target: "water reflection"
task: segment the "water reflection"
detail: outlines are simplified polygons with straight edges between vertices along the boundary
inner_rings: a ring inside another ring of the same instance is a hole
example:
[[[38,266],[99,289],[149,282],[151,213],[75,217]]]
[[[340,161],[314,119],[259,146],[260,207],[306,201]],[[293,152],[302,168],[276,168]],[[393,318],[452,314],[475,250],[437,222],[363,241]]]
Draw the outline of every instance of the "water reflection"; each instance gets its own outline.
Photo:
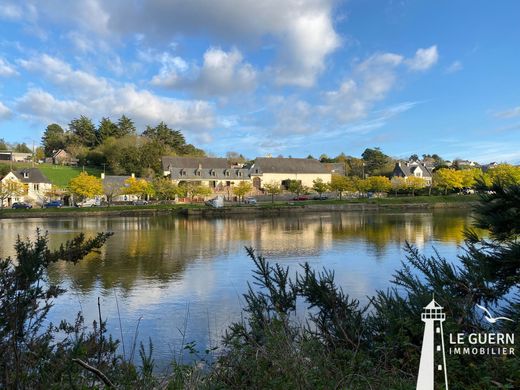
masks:
[[[462,231],[472,222],[468,211],[439,211],[419,213],[320,213],[268,218],[192,219],[168,217],[72,218],[13,220],[0,220],[0,256],[13,255],[13,242],[18,235],[33,238],[38,227],[49,232],[50,245],[57,245],[81,232],[91,235],[101,231],[114,231],[114,235],[100,252],[92,255],[76,265],[57,263],[48,271],[52,283],[61,283],[69,292],[60,298],[50,314],[54,322],[64,317],[72,319],[77,311],[82,310],[87,320],[96,318],[96,298],[102,296],[103,313],[109,320],[109,331],[119,337],[117,316],[121,316],[124,338],[132,339],[136,320],[142,316],[140,335],[145,341],[150,335],[156,342],[157,361],[165,361],[170,358],[172,348],[178,344],[180,337],[175,329],[182,328],[188,303],[190,307],[189,338],[204,346],[214,341],[226,326],[240,316],[240,296],[246,290],[252,265],[245,255],[244,246],[253,246],[273,261],[281,262],[293,268],[304,261],[310,262],[312,266],[334,268],[338,282],[348,294],[361,299],[389,285],[391,276],[404,257],[402,248],[406,240],[429,252],[434,244],[442,255],[453,259],[463,238]],[[114,293],[119,297],[120,313],[116,309]]]

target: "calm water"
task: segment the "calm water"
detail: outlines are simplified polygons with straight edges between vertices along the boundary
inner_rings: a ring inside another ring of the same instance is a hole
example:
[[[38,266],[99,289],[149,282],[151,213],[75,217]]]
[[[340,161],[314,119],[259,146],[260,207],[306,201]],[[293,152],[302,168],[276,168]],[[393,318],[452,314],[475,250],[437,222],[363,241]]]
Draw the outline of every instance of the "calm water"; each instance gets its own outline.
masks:
[[[471,224],[470,212],[449,210],[419,213],[324,213],[272,218],[188,219],[173,217],[69,218],[14,220],[0,220],[0,257],[12,255],[16,236],[34,237],[36,228],[48,231],[51,244],[56,245],[80,232],[92,235],[101,231],[114,231],[114,235],[100,253],[92,255],[75,266],[62,263],[54,265],[49,275],[52,282],[62,284],[69,292],[59,298],[51,312],[50,321],[57,322],[64,317],[72,321],[78,311],[82,311],[89,323],[97,317],[97,297],[101,298],[103,317],[107,318],[109,330],[116,338],[121,339],[116,299],[119,304],[123,338],[128,356],[139,319],[138,340],[154,340],[156,360],[163,365],[173,356],[177,356],[182,341],[196,341],[201,349],[215,345],[229,323],[240,318],[240,310],[243,305],[242,295],[251,279],[252,262],[247,258],[244,247],[253,246],[270,260],[296,269],[299,263],[307,261],[317,268],[333,268],[338,282],[348,294],[364,301],[378,289],[386,289],[393,274],[404,258],[403,245],[407,239],[427,253],[432,253],[432,245],[447,258],[454,259],[462,240],[462,230]]]

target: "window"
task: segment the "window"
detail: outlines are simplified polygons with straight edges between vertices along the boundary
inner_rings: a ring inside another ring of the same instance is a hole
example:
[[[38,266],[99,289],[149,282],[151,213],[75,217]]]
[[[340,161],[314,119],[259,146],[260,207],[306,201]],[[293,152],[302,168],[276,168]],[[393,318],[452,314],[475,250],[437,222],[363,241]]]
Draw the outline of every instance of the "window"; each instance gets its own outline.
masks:
[[[39,191],[39,184],[33,184],[33,187],[34,191]]]
[[[226,170],[225,172],[225,176],[228,177],[230,176],[230,174],[229,170]]]
[[[255,169],[255,173],[259,174],[257,173],[259,173],[259,169]]]

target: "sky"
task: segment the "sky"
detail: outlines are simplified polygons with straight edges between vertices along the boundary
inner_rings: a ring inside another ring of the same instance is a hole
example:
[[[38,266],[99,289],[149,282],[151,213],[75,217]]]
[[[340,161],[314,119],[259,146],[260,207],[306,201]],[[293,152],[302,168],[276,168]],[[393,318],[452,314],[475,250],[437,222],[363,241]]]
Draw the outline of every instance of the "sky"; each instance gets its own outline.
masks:
[[[103,116],[116,120],[124,114],[133,119],[139,130],[162,121],[184,133],[188,141],[217,157],[234,150],[250,158],[272,154],[296,157],[346,154],[358,156],[368,147],[381,147],[385,153],[402,159],[413,154],[436,153],[447,159],[463,158],[485,163],[490,161],[520,163],[520,2],[513,0],[494,1],[470,0],[449,1],[339,0],[110,0],[46,0],[0,1],[0,137],[10,142],[39,143],[46,125],[56,122],[65,128],[71,120],[85,114],[97,124]]]

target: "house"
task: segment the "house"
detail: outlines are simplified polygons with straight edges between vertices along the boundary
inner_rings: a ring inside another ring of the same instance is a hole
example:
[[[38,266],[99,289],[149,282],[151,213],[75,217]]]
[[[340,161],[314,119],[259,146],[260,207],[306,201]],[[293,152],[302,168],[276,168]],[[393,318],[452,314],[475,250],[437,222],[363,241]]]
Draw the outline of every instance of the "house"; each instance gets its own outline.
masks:
[[[0,151],[0,160],[5,161],[22,162],[26,162],[31,160],[32,158],[32,153],[25,153],[9,151],[3,150],[5,151]]]
[[[74,158],[66,151],[62,149],[60,149],[53,151],[53,153],[51,159],[50,159],[53,164],[58,165],[70,165],[74,166],[78,164],[78,159]]]
[[[27,191],[26,193],[20,196],[10,197],[4,200],[4,206],[10,207],[14,203],[24,201],[29,203],[42,204],[47,200],[47,193],[51,190],[52,185],[49,179],[37,168],[27,168],[10,172],[0,180],[4,183],[9,180],[17,181],[26,185]]]
[[[392,177],[402,177],[406,179],[411,176],[419,177],[425,180],[427,185],[431,185],[432,182],[433,168],[427,166],[420,162],[402,162],[400,161],[396,163],[393,173]]]
[[[162,157],[162,161],[163,175],[170,178],[175,184],[191,183],[208,186],[216,192],[222,191],[237,184],[242,181],[250,181],[249,169],[237,164],[232,164],[227,158],[199,157]]]
[[[129,176],[109,175],[105,175],[105,173],[101,173],[101,178],[103,186],[104,194],[104,199],[108,202],[123,202],[134,201],[139,199],[139,195],[133,194],[124,194],[124,189],[127,185],[126,181],[131,178],[135,177],[134,173]]]
[[[269,183],[273,182],[279,184],[287,190],[289,181],[294,180],[298,181],[304,186],[309,187],[313,187],[313,181],[319,178],[327,183],[331,181],[332,171],[319,161],[314,159],[300,158],[280,158],[263,157],[256,158],[250,169],[251,179],[255,188],[262,188],[264,183]]]

